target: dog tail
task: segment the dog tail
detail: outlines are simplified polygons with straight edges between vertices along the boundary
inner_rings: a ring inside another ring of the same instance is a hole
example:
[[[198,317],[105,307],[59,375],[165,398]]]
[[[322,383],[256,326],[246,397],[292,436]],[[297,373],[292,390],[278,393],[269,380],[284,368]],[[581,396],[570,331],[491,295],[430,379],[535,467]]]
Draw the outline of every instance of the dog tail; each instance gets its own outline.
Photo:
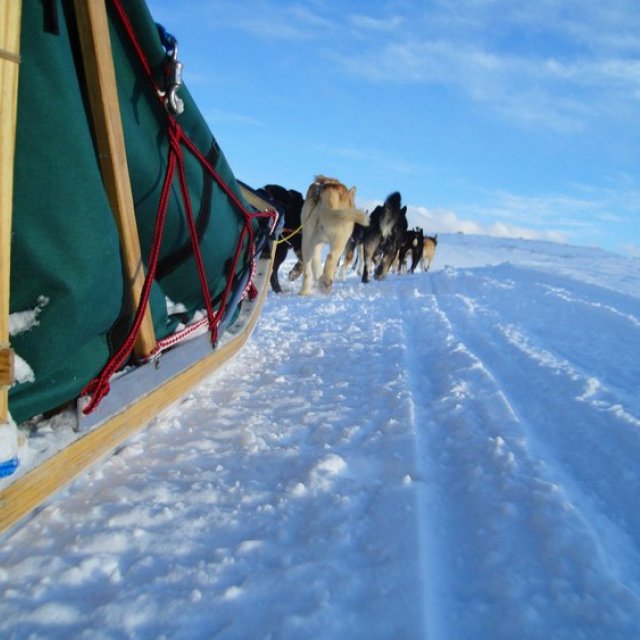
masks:
[[[390,194],[386,199],[385,204],[389,207],[398,211],[401,207],[401,194],[397,191]]]
[[[353,208],[347,209],[327,209],[327,212],[343,220],[359,224],[365,227],[369,225],[369,218],[366,212],[362,210]]]

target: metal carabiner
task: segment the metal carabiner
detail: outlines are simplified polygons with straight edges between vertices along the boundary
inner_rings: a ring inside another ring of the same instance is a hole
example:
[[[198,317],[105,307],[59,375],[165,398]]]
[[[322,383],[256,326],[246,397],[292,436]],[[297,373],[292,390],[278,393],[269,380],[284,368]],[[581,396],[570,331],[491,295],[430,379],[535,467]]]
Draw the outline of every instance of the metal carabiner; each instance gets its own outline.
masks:
[[[178,49],[177,41],[173,38],[172,43],[172,49],[167,51],[167,60],[165,64],[165,86],[164,91],[160,92],[166,109],[173,115],[179,115],[183,113],[184,109],[184,101],[176,94],[183,83],[182,78],[183,64],[177,59]]]

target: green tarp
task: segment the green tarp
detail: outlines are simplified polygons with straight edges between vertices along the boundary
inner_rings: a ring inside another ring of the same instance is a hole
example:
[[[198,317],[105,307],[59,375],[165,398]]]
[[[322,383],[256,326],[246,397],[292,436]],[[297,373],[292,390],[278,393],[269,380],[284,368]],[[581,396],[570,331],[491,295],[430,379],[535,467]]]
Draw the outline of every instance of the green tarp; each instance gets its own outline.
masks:
[[[10,313],[40,310],[29,329],[11,337],[12,349],[33,370],[33,380],[20,381],[9,391],[10,411],[16,423],[53,409],[76,397],[88,382],[98,374],[127,332],[131,307],[124,284],[118,236],[100,174],[86,94],[72,2],[35,2],[23,2],[16,150],[11,271]],[[129,167],[143,258],[149,254],[167,160],[166,118],[110,5],[110,30]],[[151,298],[151,307],[157,338],[163,338],[204,304],[177,182],[173,183],[157,275]],[[230,262],[244,224],[242,216],[196,160],[185,151],[185,171],[210,290],[214,303],[224,289]],[[185,104],[185,111],[176,120],[233,192],[240,194],[233,172],[185,86],[178,92]],[[122,2],[155,74],[161,76],[165,55],[157,30],[144,2],[132,0]],[[179,318],[167,316],[166,297],[187,309]],[[235,272],[238,279],[248,268],[247,246]]]

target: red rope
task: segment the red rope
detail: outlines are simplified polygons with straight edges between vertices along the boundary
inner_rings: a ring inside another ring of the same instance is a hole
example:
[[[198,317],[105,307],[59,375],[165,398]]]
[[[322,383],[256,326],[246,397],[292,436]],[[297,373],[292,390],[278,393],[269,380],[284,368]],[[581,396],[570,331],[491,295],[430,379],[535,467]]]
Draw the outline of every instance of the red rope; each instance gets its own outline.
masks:
[[[199,279],[206,307],[209,328],[212,342],[217,343],[220,319],[224,317],[233,286],[233,282],[245,239],[249,236],[247,247],[253,265],[255,249],[254,233],[252,221],[257,218],[275,218],[275,211],[261,212],[250,212],[180,127],[174,117],[163,110],[167,119],[167,131],[169,144],[167,168],[160,197],[146,276],[132,326],[123,344],[105,366],[101,373],[85,387],[81,395],[91,395],[91,399],[83,409],[84,414],[90,414],[110,390],[109,382],[114,373],[119,370],[133,350],[149,300],[152,285],[155,277],[168,206],[171,185],[177,168],[178,179]],[[181,145],[185,146],[211,176],[242,216],[245,223],[236,244],[230,271],[217,313],[213,309],[204,265],[197,235],[185,171],[183,150]],[[112,0],[113,5],[141,64],[161,105],[162,100],[149,63],[137,39],[132,25],[120,1]],[[246,290],[250,296],[254,293],[255,287],[250,283]]]
[[[184,205],[195,260],[202,291],[205,302],[210,328],[215,326],[216,318],[212,306],[206,274],[200,248],[195,224],[184,166],[184,159],[180,142],[180,137],[181,131],[176,125],[176,135],[170,135],[178,158],[178,175],[181,193]]]
[[[148,303],[152,284],[155,276],[168,205],[171,184],[175,168],[176,160],[175,154],[170,148],[167,171],[162,189],[154,231],[153,240],[148,262],[148,269],[141,293],[140,299],[132,327],[122,346],[108,362],[98,377],[90,382],[83,391],[81,395],[91,395],[91,401],[82,409],[85,415],[91,413],[97,406],[110,389],[109,381],[112,376],[122,365],[130,354],[134,347]]]
[[[160,96],[158,93],[158,88],[153,77],[153,73],[145,54],[140,45],[135,35],[135,31],[129,19],[127,14],[119,0],[112,0],[112,5],[118,14],[122,25],[126,32],[130,42],[136,51],[137,57],[143,68],[146,75],[156,90],[156,95],[160,103],[162,103]]]

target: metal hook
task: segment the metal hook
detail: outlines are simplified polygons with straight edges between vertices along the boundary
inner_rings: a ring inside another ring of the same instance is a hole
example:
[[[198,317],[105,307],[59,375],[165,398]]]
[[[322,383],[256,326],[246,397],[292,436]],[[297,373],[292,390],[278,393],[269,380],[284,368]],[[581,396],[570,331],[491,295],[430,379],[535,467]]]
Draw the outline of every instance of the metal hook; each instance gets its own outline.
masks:
[[[184,111],[184,102],[177,94],[183,82],[182,78],[183,64],[177,59],[178,51],[177,41],[173,38],[172,43],[172,48],[166,52],[167,60],[165,67],[165,90],[159,93],[163,98],[163,102],[167,110],[174,115],[181,115]]]

